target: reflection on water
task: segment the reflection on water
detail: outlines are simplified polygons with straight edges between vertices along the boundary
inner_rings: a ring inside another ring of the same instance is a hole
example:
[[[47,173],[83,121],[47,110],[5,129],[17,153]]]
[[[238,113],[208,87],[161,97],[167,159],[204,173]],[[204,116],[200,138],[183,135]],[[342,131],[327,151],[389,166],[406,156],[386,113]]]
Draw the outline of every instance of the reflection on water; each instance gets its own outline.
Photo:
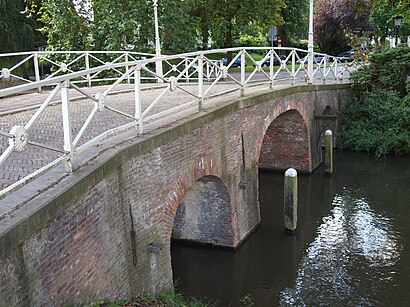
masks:
[[[400,258],[401,245],[397,242],[399,235],[393,231],[392,221],[388,218],[374,212],[367,200],[362,198],[355,199],[352,192],[345,188],[343,193],[335,196],[333,202],[333,208],[328,216],[323,218],[323,223],[317,228],[317,236],[307,249],[306,254],[299,265],[298,274],[294,288],[288,288],[281,293],[280,300],[281,305],[319,305],[325,303],[329,305],[358,306],[372,306],[378,303],[375,295],[383,288],[394,286],[395,265]]]
[[[410,306],[410,229],[409,225],[410,209],[410,157],[386,161],[374,159],[365,155],[338,152],[335,156],[335,173],[328,179],[320,169],[311,176],[299,176],[298,230],[296,236],[283,236],[283,175],[264,173],[260,174],[260,201],[262,222],[260,226],[244,244],[236,251],[178,244],[172,244],[172,262],[175,280],[181,290],[192,296],[210,298],[221,306],[288,306]]]

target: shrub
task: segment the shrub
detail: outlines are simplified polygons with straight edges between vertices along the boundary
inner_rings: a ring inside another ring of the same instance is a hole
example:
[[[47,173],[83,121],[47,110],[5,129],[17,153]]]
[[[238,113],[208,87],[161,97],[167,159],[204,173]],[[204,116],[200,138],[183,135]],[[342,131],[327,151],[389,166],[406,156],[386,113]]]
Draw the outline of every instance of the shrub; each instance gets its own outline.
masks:
[[[399,48],[379,50],[373,54],[370,65],[356,72],[352,76],[355,97],[353,102],[344,109],[340,132],[340,147],[360,151],[365,151],[380,156],[384,156],[392,154],[403,154],[410,153],[410,82],[407,78],[410,74],[410,48],[403,47]]]

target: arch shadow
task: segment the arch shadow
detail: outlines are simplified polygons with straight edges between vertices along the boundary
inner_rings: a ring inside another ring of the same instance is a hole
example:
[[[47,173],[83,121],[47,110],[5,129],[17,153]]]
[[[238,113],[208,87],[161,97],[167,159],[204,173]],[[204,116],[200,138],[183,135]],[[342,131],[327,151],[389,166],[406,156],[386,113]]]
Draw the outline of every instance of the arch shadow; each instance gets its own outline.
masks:
[[[301,114],[297,110],[293,109],[281,114],[272,121],[266,130],[263,139],[259,156],[259,169],[273,171],[283,171],[290,167],[295,168],[298,172],[309,173],[312,171],[312,158],[309,132],[305,122]]]
[[[219,177],[213,176],[204,176],[197,180],[190,189],[186,192],[177,209],[174,219],[171,239],[220,246],[233,246],[232,216],[231,199],[227,186]]]

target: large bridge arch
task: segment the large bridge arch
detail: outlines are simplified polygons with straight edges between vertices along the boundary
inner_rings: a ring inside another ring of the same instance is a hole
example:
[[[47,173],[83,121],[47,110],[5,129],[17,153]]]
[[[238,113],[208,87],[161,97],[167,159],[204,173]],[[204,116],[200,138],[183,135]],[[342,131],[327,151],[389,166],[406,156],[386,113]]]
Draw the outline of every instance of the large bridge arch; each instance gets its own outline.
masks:
[[[186,192],[177,209],[175,214],[172,232],[172,239],[182,240],[215,245],[230,246],[234,246],[233,238],[232,223],[232,210],[230,196],[228,188],[221,178],[214,176],[203,176],[193,184],[193,186]]]
[[[259,155],[259,168],[269,170],[284,170],[290,167],[302,172],[310,172],[312,169],[312,164],[310,138],[308,128],[304,119],[297,109],[291,109],[282,113],[271,121],[264,134]]]

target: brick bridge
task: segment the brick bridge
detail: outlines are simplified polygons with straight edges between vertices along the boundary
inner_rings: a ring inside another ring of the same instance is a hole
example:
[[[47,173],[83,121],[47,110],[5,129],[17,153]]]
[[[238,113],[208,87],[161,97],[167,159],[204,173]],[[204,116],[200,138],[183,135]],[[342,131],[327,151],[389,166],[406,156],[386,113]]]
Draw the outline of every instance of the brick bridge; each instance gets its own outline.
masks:
[[[0,299],[6,306],[60,305],[128,297],[144,292],[156,293],[173,285],[170,247],[172,238],[234,248],[241,244],[252,232],[260,221],[258,198],[258,169],[283,170],[292,166],[300,172],[311,173],[322,161],[320,134],[329,123],[335,129],[335,116],[350,99],[349,84],[323,85],[292,85],[258,92],[246,97],[231,99],[222,104],[185,118],[147,134],[129,139],[126,134],[109,140],[113,145],[75,173],[61,178],[36,197],[34,191],[38,194],[34,182],[20,189],[17,195],[0,200],[2,208],[16,206],[8,215],[2,217],[0,244]],[[43,176],[45,182],[52,182],[54,170]]]

